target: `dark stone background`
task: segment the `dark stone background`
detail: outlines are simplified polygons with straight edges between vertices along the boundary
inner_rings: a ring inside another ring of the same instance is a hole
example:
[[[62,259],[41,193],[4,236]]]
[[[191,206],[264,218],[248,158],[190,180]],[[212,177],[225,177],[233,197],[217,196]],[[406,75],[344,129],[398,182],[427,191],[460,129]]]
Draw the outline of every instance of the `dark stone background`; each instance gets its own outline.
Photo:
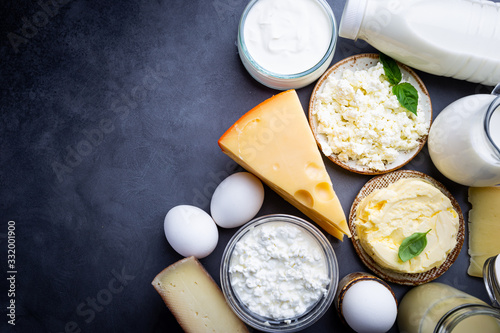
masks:
[[[217,141],[221,134],[245,112],[277,92],[255,82],[242,66],[235,45],[238,21],[247,1],[238,0],[182,1],[130,1],[60,0],[57,6],[43,0],[2,2],[1,15],[0,192],[1,332],[180,332],[180,328],[150,283],[159,271],[181,258],[168,244],[163,234],[163,219],[168,209],[179,204],[192,204],[208,211],[211,193],[223,178],[241,169],[219,150]],[[430,92],[435,116],[447,105],[460,97],[476,93],[489,93],[492,88],[418,72]],[[482,280],[467,276],[467,240],[457,261],[439,280],[487,300]],[[347,172],[324,159],[345,211],[349,211],[353,198],[369,177]],[[466,217],[468,211],[467,188],[447,180],[433,167],[426,148],[405,168],[422,171],[442,182],[455,195]],[[16,329],[7,323],[8,304],[7,229],[10,220],[15,221],[15,292]],[[341,277],[353,271],[367,271],[355,253],[349,240],[342,243],[332,240],[339,262]],[[266,186],[265,203],[258,215],[281,212],[305,217]],[[235,230],[220,230],[220,240],[215,252],[201,261],[215,280],[219,282],[219,264],[224,247]],[[365,43],[339,39],[334,62],[354,54],[375,51]],[[344,332],[333,306],[320,321],[305,332]],[[297,91],[306,111],[312,85]],[[345,1],[329,1],[339,23]],[[395,293],[400,299],[409,288],[392,284]]]

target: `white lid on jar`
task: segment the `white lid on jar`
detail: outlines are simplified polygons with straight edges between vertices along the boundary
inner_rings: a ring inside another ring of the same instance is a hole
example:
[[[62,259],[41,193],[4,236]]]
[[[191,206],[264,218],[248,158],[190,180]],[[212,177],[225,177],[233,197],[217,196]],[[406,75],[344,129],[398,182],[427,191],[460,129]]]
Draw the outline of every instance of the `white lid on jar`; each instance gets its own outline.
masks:
[[[367,0],[347,0],[344,9],[341,19],[339,30],[339,36],[345,38],[355,40],[357,39],[361,25],[364,16]]]

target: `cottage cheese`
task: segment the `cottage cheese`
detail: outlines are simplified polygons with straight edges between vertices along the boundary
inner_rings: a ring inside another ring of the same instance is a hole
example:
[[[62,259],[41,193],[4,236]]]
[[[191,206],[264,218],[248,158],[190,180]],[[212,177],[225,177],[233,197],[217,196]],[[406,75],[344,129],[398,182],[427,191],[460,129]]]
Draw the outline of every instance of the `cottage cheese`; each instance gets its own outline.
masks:
[[[391,85],[385,78],[383,66],[380,62],[367,70],[344,71],[341,80],[331,76],[326,80],[322,91],[318,93],[312,112],[317,118],[317,133],[324,135],[327,139],[327,144],[322,144],[321,148],[327,156],[336,154],[341,161],[346,162],[353,159],[360,165],[376,170],[384,170],[386,164],[395,161],[401,152],[408,151],[418,147],[420,143],[419,139],[428,132],[428,125],[425,120],[424,113],[419,102],[416,115],[403,108],[392,91]]]
[[[304,313],[327,293],[327,286],[329,282],[326,264],[326,259],[318,243],[306,232],[295,226],[280,222],[273,222],[257,226],[242,237],[236,245],[230,261],[230,282],[238,298],[253,312],[264,317],[278,320],[294,318]]]

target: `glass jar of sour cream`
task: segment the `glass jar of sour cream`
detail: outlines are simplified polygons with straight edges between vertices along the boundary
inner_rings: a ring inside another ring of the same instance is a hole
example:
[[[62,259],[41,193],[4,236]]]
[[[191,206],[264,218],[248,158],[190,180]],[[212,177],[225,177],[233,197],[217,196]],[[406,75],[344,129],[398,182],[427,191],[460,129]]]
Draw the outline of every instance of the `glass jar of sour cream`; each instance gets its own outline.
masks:
[[[479,299],[445,284],[435,282],[431,282],[414,288],[407,292],[401,301],[398,311],[397,324],[401,333],[469,333],[473,332],[490,333],[500,333],[500,310],[492,307]]]
[[[237,46],[242,63],[252,77],[261,83],[271,88],[280,90],[301,88],[318,79],[328,67],[333,57],[337,38],[337,28],[335,18],[331,9],[327,2],[323,0],[252,0],[246,7],[242,15],[239,25]]]

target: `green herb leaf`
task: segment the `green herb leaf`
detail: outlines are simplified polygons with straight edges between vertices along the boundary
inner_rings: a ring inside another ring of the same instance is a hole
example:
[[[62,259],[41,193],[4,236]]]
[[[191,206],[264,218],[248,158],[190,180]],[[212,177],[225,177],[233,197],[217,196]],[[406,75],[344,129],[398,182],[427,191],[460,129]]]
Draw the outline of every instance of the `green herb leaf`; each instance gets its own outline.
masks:
[[[431,230],[430,228],[427,232],[423,233],[415,232],[410,236],[404,239],[399,248],[398,255],[401,261],[405,262],[417,256],[423,251],[427,244],[427,240],[426,236]]]
[[[405,82],[393,86],[392,91],[397,98],[401,105],[409,111],[417,115],[418,97],[418,93],[414,86],[409,83]]]
[[[386,55],[382,53],[380,53],[379,57],[384,69],[385,74],[389,82],[394,85],[398,84],[401,80],[402,79],[402,75],[400,69],[395,60]]]

